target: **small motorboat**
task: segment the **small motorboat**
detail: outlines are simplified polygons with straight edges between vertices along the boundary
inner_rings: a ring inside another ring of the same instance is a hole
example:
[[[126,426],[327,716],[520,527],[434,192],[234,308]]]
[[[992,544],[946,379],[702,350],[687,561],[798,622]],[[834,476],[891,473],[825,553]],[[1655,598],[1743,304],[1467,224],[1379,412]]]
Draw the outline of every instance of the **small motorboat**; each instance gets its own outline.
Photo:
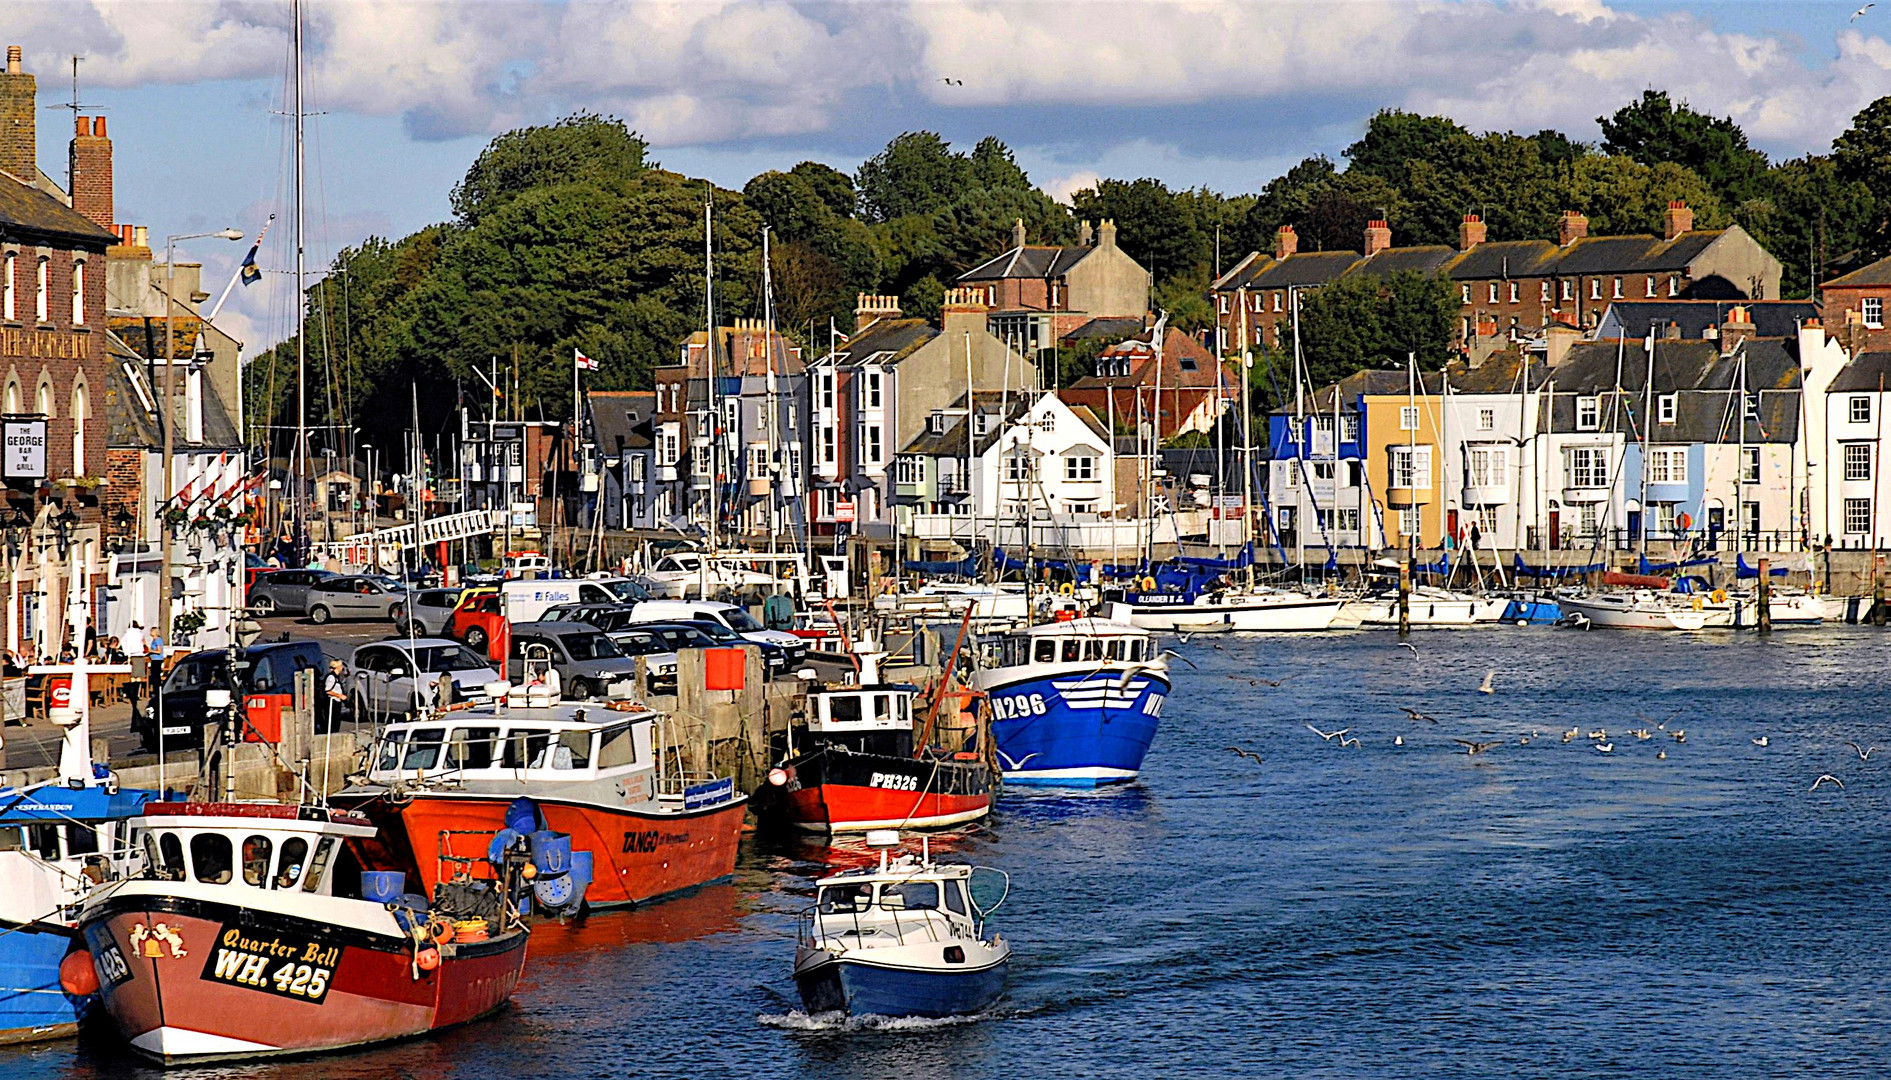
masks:
[[[918,1017],[936,1018],[976,1013],[990,1006],[1003,992],[1011,949],[1001,935],[985,936],[987,918],[1002,904],[1010,881],[1000,870],[934,862],[924,839],[920,855],[891,855],[902,843],[897,831],[883,830],[868,833],[868,845],[879,852],[878,866],[838,873],[818,880],[816,906],[802,914],[793,976],[809,1014],[843,1012],[851,1016]],[[973,898],[972,877],[981,871],[1003,878],[1005,893],[985,909]]]

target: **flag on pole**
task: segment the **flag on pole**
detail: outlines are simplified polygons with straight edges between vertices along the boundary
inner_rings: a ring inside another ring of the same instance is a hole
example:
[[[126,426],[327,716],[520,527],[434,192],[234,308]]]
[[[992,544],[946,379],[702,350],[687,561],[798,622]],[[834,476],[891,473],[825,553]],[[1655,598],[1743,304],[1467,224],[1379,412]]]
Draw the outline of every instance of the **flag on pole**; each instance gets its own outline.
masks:
[[[246,255],[240,270],[240,279],[245,288],[262,279],[262,273],[256,264],[256,260],[261,241],[260,237]]]
[[[579,370],[597,371],[600,367],[599,362],[574,349],[574,358],[576,366]]]

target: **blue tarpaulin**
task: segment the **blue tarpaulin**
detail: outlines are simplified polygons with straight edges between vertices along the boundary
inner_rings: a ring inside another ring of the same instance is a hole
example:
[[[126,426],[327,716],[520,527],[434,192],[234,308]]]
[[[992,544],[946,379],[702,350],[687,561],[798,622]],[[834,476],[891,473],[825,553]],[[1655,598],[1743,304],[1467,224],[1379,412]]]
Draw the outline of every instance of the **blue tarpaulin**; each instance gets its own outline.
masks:
[[[1709,556],[1664,563],[1652,563],[1641,553],[1638,557],[1638,572],[1644,575],[1669,574],[1685,568],[1714,565],[1718,563],[1717,557]]]
[[[1578,566],[1552,567],[1533,567],[1524,563],[1520,555],[1513,554],[1513,570],[1516,575],[1542,579],[1559,579],[1579,576],[1605,571],[1606,563],[1595,563]]]
[[[1741,579],[1750,579],[1759,577],[1760,573],[1757,567],[1750,566],[1746,561],[1743,554],[1738,554],[1737,559],[1737,577]],[[1769,567],[1769,576],[1777,577],[1786,575],[1789,571],[1784,567]]]

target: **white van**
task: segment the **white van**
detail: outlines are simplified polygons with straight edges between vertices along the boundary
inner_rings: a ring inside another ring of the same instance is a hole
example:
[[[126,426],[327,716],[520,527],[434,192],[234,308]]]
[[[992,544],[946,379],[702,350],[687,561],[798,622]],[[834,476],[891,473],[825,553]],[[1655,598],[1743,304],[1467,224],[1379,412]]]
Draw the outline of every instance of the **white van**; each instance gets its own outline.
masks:
[[[585,579],[536,579],[504,582],[501,587],[505,617],[512,623],[538,621],[549,608],[565,604],[584,603],[612,604],[621,602],[620,597],[603,582]]]
[[[796,658],[805,654],[807,643],[802,638],[784,631],[767,629],[744,608],[726,602],[687,600],[651,600],[634,604],[631,618],[638,623],[687,620],[706,620],[718,623],[752,641],[773,643],[787,647]]]

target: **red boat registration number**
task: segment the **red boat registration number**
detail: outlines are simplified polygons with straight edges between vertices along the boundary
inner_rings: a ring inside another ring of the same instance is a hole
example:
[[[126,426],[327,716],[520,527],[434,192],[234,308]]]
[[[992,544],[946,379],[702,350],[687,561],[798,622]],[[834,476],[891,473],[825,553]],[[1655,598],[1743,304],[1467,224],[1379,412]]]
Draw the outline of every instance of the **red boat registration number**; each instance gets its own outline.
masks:
[[[918,776],[876,772],[871,774],[869,787],[895,790],[914,791],[918,789]]]
[[[226,927],[205,965],[202,978],[314,1003],[323,1002],[342,952],[342,946],[302,939],[291,940],[279,935],[262,935],[235,927]]]

